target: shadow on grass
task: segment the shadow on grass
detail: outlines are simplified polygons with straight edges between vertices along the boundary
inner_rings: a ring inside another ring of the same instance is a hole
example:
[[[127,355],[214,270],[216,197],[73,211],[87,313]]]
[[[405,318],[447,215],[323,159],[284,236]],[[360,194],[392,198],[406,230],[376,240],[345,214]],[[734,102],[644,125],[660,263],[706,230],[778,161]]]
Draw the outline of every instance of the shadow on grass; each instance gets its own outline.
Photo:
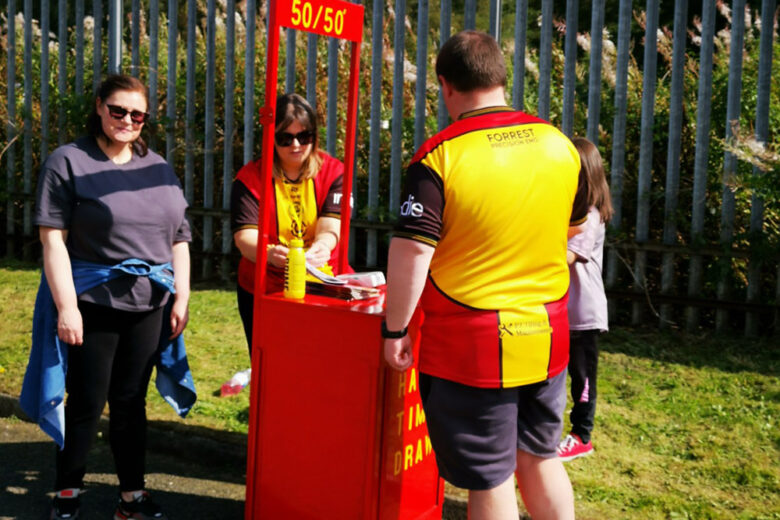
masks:
[[[33,271],[40,270],[41,266],[38,262],[32,262],[19,260],[11,258],[7,258],[3,257],[5,258],[0,258],[0,269],[5,269],[11,271]]]
[[[708,367],[730,373],[751,372],[767,376],[777,377],[780,373],[780,340],[771,337],[747,338],[735,334],[726,334],[711,332],[698,335],[679,332],[666,332],[637,328],[615,328],[600,338],[600,349],[606,352],[621,353],[629,356],[648,358],[659,362],[674,363],[697,368]],[[780,396],[776,395],[772,399],[777,400]]]

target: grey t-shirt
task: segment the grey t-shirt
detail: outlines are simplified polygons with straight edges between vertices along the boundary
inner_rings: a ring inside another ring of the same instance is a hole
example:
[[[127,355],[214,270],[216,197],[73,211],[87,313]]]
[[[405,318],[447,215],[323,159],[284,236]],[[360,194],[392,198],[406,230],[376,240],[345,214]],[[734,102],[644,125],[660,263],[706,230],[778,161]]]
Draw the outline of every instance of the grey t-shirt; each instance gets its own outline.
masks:
[[[172,260],[173,243],[191,240],[190,228],[185,216],[186,203],[178,180],[171,166],[151,150],[143,158],[135,153],[127,163],[118,165],[109,160],[91,135],[56,149],[47,159],[42,168],[38,184],[34,223],[39,226],[68,230],[67,248],[71,258],[108,265],[113,265],[129,258],[139,258],[151,264],[161,264]],[[159,307],[166,302],[169,293],[143,277],[123,276],[81,294],[80,300],[124,310],[141,311]]]
[[[570,267],[570,280],[568,310],[570,331],[597,330],[603,332],[608,331],[608,319],[607,302],[603,286],[602,273],[603,248],[605,239],[605,226],[596,207],[590,206],[584,232],[569,239],[567,249],[576,254],[577,259]]]

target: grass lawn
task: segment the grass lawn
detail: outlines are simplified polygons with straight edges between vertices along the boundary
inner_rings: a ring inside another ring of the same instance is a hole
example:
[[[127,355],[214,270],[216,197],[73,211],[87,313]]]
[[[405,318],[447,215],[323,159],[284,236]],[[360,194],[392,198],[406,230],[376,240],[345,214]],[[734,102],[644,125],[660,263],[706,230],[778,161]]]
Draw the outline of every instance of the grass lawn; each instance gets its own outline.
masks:
[[[575,489],[578,519],[780,519],[780,436],[777,423],[780,412],[780,341],[776,338],[753,340],[708,333],[697,336],[618,328],[602,338],[598,407],[593,438],[595,455],[566,464]],[[202,427],[202,432],[247,432],[248,392],[224,400],[217,395],[221,384],[236,371],[247,367],[249,362],[232,287],[218,289],[195,286],[192,297],[189,324],[186,335],[190,360],[200,399],[185,422]],[[34,266],[4,261],[0,265],[0,393],[18,395],[28,354],[33,302],[40,273]],[[154,421],[181,422],[152,389],[150,393],[149,417]]]

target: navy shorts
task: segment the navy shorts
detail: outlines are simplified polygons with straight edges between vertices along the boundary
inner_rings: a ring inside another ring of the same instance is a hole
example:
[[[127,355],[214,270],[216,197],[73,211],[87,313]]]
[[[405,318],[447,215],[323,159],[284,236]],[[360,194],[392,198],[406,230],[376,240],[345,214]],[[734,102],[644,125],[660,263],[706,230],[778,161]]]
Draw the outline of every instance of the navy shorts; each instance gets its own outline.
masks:
[[[563,428],[563,414],[566,403],[566,371],[546,381],[524,386],[508,388],[478,388],[420,373],[420,390],[429,434],[441,476],[455,486],[471,490],[485,490],[494,488],[508,479],[515,472],[517,450],[545,458],[557,457],[557,448]]]

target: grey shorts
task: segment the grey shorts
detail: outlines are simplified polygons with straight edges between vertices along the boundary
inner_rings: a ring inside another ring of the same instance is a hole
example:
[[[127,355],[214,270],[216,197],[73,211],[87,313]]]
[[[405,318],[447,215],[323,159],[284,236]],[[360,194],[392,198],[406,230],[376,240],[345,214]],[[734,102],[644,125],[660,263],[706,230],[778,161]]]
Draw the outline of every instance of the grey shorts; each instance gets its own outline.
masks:
[[[516,469],[516,456],[518,450],[537,456],[547,458],[557,457],[557,448],[563,428],[563,414],[566,403],[566,370],[547,381],[513,388],[478,388],[420,373],[420,391],[430,438],[441,476],[455,486],[472,490],[485,490],[494,488],[508,479]]]

